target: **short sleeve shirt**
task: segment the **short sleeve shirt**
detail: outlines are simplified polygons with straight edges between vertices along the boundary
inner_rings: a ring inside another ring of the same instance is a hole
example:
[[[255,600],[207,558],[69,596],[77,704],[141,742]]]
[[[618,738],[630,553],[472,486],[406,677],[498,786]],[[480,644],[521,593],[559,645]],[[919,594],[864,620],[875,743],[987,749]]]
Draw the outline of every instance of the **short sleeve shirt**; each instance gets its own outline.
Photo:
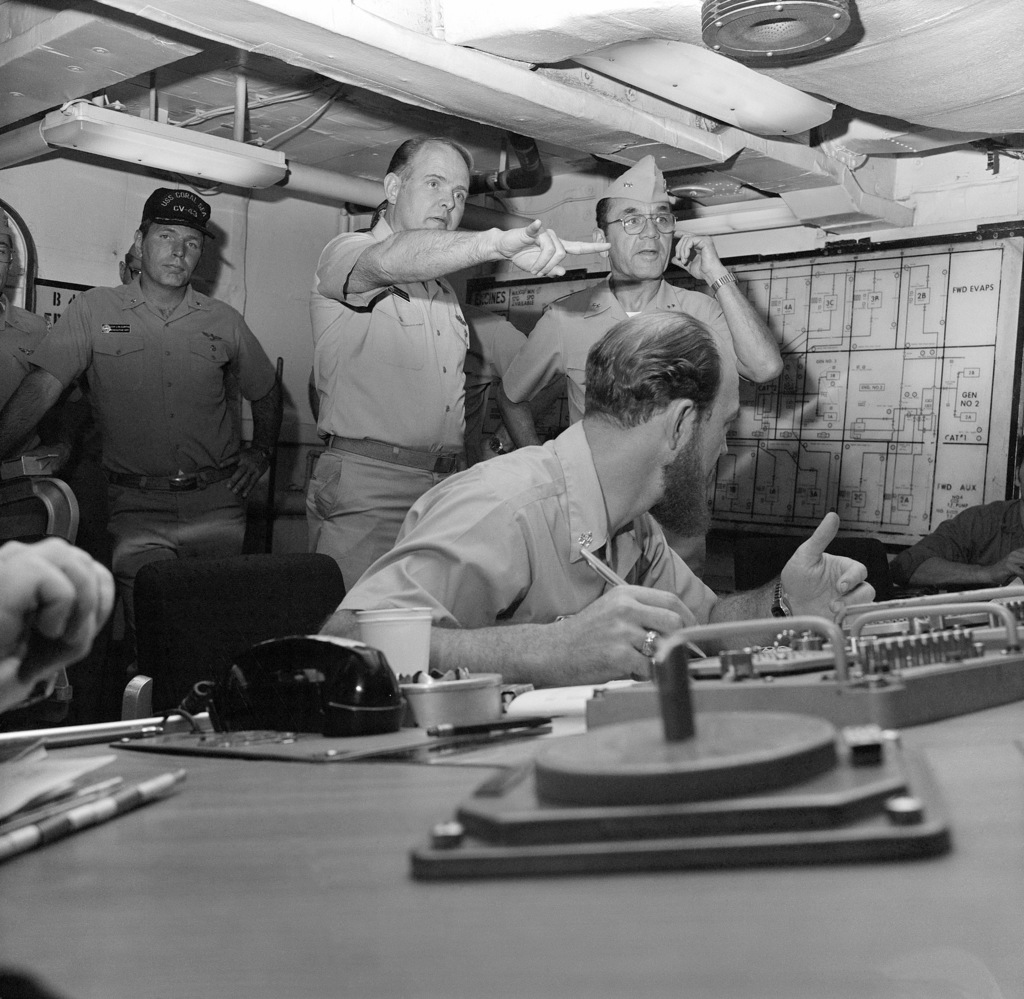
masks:
[[[47,324],[42,317],[12,305],[7,300],[5,296],[0,296],[0,372],[0,409],[6,403],[29,371],[35,348],[48,332]]]
[[[602,555],[612,569],[628,582],[677,593],[694,619],[687,624],[706,623],[717,598],[667,545],[659,526],[646,514],[628,528],[609,538],[603,496],[583,426],[575,425],[542,447],[526,447],[452,476],[423,495],[410,510],[393,550],[373,564],[340,604],[343,609],[431,606],[435,625],[476,629],[502,623],[551,623],[559,616],[579,612],[601,596],[607,586],[578,554],[581,544]]]
[[[329,276],[332,287],[344,287],[362,252],[394,234],[383,218],[369,233],[344,233],[329,242],[320,257],[310,303],[314,345],[314,379],[320,400],[319,433],[358,439],[369,438],[416,449],[460,451],[464,441],[464,363],[469,343],[468,327],[452,287],[443,279],[388,286],[336,300],[320,292],[322,280]]]
[[[581,420],[585,406],[585,371],[588,351],[615,325],[629,316],[615,297],[607,279],[593,287],[582,290],[553,303],[545,311],[502,380],[503,389],[513,402],[528,401],[559,374],[566,377],[570,423]],[[703,322],[711,331],[721,351],[735,362],[735,354],[728,325],[718,303],[703,293],[678,288],[663,280],[657,294],[646,312],[684,312]]]
[[[479,438],[485,418],[489,387],[494,380],[501,379],[526,340],[526,336],[506,319],[494,313],[472,306],[463,306],[463,313],[469,324],[470,342],[465,362],[466,442]]]
[[[261,399],[274,385],[275,371],[262,347],[237,311],[188,287],[184,299],[167,320],[149,307],[137,278],[127,286],[91,289],[78,295],[30,359],[66,386],[84,371],[102,440],[104,467],[119,473],[160,476],[228,465],[237,458],[240,447],[239,431],[226,395],[225,376],[231,375],[245,399]]]
[[[989,503],[969,508],[939,525],[933,533],[899,554],[891,564],[890,571],[895,582],[906,585],[920,565],[934,557],[957,563],[984,566],[993,565],[1012,551],[1024,547],[1024,527],[1021,516],[1021,499]]]

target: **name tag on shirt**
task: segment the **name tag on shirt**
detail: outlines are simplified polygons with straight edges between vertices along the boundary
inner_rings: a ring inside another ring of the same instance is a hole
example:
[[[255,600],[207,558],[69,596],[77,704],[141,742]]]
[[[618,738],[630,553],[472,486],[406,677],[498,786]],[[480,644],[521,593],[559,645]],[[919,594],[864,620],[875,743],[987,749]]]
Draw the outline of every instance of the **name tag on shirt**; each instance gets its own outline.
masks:
[[[124,334],[132,332],[130,324],[103,324],[101,327],[101,332],[106,333]]]

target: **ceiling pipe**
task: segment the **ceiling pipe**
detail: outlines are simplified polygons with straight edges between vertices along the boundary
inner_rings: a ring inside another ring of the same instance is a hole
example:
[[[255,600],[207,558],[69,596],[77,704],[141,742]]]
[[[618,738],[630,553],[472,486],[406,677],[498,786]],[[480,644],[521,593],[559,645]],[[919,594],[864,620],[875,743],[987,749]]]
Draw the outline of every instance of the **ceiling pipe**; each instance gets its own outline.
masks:
[[[504,192],[529,190],[537,186],[544,179],[544,170],[538,147],[534,139],[510,132],[506,134],[510,145],[516,156],[519,164],[517,168],[473,174],[470,181],[469,195],[498,191]]]
[[[233,126],[233,137],[235,141],[242,142],[246,141],[248,103],[247,88],[247,80],[243,71],[235,74],[235,108]]]
[[[40,122],[36,121],[16,129],[0,134],[0,170],[42,157],[55,154],[56,150],[45,142],[42,136]]]

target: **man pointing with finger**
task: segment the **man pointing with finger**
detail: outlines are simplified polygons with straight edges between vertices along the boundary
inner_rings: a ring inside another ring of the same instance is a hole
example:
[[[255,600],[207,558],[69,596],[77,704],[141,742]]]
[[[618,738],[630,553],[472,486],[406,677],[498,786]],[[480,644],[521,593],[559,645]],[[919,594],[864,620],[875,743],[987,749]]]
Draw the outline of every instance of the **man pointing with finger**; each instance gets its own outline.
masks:
[[[616,325],[588,355],[586,412],[582,420],[542,447],[527,448],[482,463],[429,491],[411,509],[393,551],[378,561],[351,590],[323,630],[330,634],[357,635],[353,610],[426,605],[432,609],[431,666],[500,672],[507,682],[527,682],[539,686],[597,683],[647,670],[655,638],[692,624],[768,617],[775,611],[836,618],[846,604],[871,601],[873,594],[863,564],[824,553],[840,522],[831,513],[784,567],[779,581],[748,593],[718,598],[667,545],[660,524],[683,534],[703,531],[708,514],[704,498],[706,481],[726,447],[726,431],[739,412],[736,365],[718,351],[715,339],[703,325],[687,315],[655,314],[635,317]],[[610,586],[580,554],[582,548],[597,556],[628,585]]]
[[[386,199],[381,217],[369,232],[344,233],[331,241],[321,254],[311,298],[315,387],[319,400],[318,433],[328,446],[317,464],[306,499],[310,550],[331,554],[338,562],[347,585],[352,586],[369,565],[391,548],[407,511],[419,496],[464,465],[464,362],[469,341],[468,326],[445,275],[488,261],[510,260],[527,273],[540,277],[562,275],[565,254],[601,251],[607,243],[566,243],[538,221],[517,230],[458,231],[470,185],[469,152],[445,137],[408,140],[394,153],[384,180]]]

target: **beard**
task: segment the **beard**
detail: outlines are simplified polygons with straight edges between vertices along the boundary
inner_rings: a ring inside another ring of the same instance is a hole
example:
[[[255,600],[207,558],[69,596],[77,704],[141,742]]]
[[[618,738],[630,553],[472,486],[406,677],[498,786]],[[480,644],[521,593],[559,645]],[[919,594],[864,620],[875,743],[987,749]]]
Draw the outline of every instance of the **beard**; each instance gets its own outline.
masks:
[[[663,497],[648,511],[666,529],[684,537],[694,537],[704,535],[710,529],[711,515],[707,501],[707,488],[708,480],[703,467],[701,442],[698,434],[663,468]]]

